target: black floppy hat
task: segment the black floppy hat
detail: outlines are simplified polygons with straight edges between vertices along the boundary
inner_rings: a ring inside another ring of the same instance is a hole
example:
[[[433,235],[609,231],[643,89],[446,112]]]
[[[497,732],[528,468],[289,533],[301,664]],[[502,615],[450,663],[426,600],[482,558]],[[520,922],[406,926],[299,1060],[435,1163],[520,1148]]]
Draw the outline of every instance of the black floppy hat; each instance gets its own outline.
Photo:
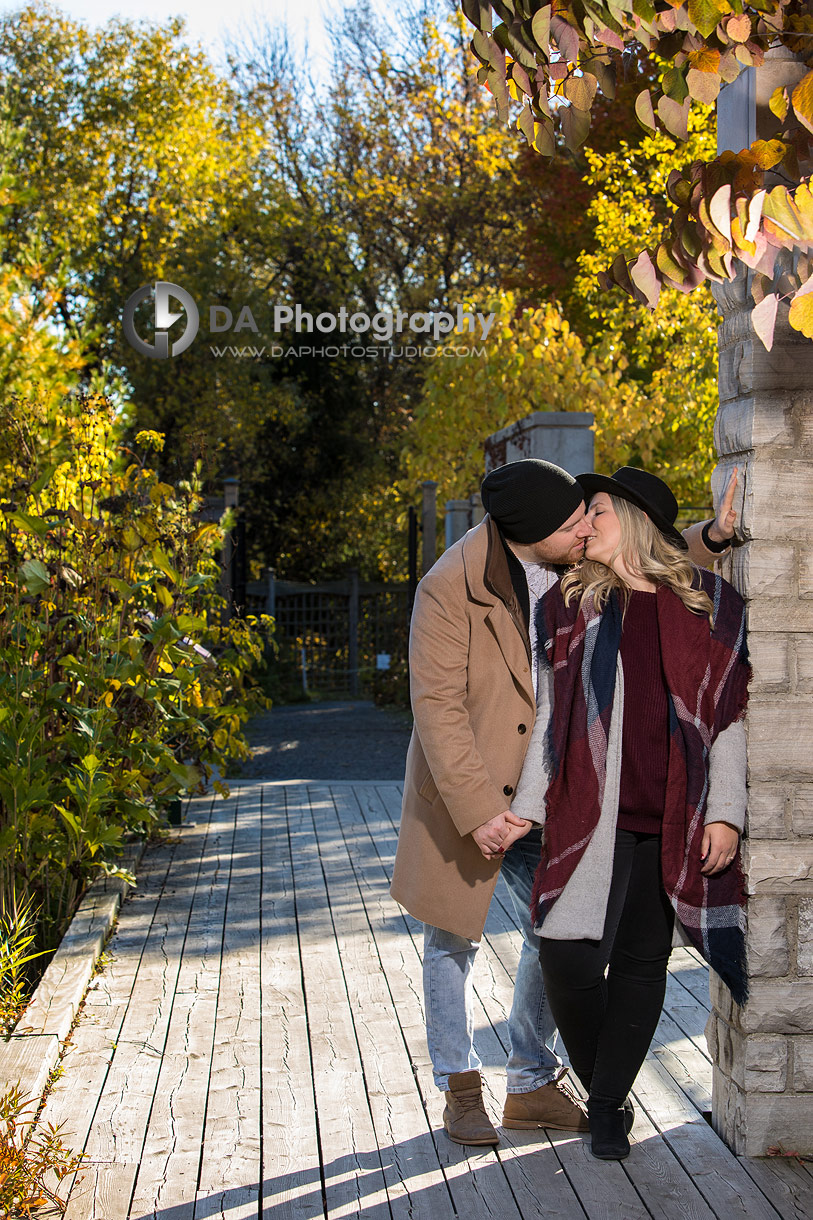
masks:
[[[688,550],[688,543],[674,526],[679,510],[677,500],[665,482],[656,476],[641,469],[625,466],[616,471],[612,476],[588,473],[577,476],[577,481],[584,491],[587,500],[597,492],[602,491],[629,501],[645,513],[659,530],[675,545],[683,550]]]

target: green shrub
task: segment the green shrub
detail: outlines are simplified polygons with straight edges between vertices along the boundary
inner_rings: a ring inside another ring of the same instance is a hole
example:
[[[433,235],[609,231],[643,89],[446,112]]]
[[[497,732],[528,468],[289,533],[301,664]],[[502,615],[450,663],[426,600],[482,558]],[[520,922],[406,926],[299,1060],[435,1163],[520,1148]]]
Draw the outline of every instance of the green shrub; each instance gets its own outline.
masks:
[[[222,527],[201,520],[200,471],[174,486],[160,481],[142,458],[120,445],[115,414],[106,402],[95,400],[64,414],[49,445],[34,406],[14,403],[0,409],[0,429],[5,429],[5,459],[0,469],[0,669],[0,900],[7,910],[31,901],[41,910],[41,944],[53,947],[89,878],[100,866],[112,872],[126,834],[148,832],[162,822],[165,808],[182,793],[197,792],[228,759],[248,756],[242,727],[250,712],[269,703],[253,686],[248,672],[261,660],[272,624],[269,618],[223,621],[224,603],[217,590]],[[155,433],[140,433],[139,447],[160,447],[163,438]]]

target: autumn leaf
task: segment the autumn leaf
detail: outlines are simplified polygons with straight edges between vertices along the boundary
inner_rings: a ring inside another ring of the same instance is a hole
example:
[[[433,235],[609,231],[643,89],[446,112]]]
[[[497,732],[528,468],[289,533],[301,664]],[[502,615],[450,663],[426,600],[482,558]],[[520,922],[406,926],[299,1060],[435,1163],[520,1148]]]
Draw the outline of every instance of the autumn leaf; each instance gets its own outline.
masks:
[[[571,76],[564,82],[563,93],[567,100],[578,109],[584,111],[590,111],[597,89],[597,81],[595,77],[586,73],[579,76]]]
[[[778,86],[773,92],[769,101],[769,107],[772,113],[778,117],[780,121],[784,121],[789,110],[790,102],[788,91],[784,86]]]
[[[661,97],[658,102],[658,114],[669,132],[677,139],[683,142],[688,138],[688,125],[689,103],[688,97],[681,105],[669,97]]]
[[[796,293],[791,301],[789,315],[790,326],[810,339],[813,339],[813,280],[808,280]]]
[[[792,103],[795,114],[808,131],[813,132],[813,71],[809,71],[795,87],[791,96]]]
[[[630,277],[633,283],[643,295],[648,306],[654,309],[658,302],[660,291],[660,285],[655,267],[648,252],[643,251],[629,269]]]
[[[763,297],[751,312],[751,322],[755,333],[760,339],[767,351],[772,349],[779,298],[776,293],[770,293]]]
[[[590,126],[590,114],[570,106],[561,110],[561,124],[567,147],[572,151],[578,149],[584,142],[589,132]]]
[[[686,74],[686,82],[691,97],[703,104],[708,105],[713,104],[719,93],[721,85],[721,79],[717,74],[706,70],[701,71],[691,67]]]
[[[721,59],[721,54],[718,50],[704,46],[698,50],[689,52],[688,61],[692,68],[698,71],[706,73],[714,73],[718,72]]]
[[[785,157],[787,150],[787,146],[783,141],[776,139],[769,140],[757,140],[751,145],[750,150],[758,166],[762,169],[769,169],[780,163]]]
[[[721,10],[713,0],[689,0],[688,9],[689,20],[704,38],[709,37],[715,30],[722,15]]]
[[[528,106],[523,106],[517,119],[517,126],[525,137],[529,145],[532,145],[534,141],[534,121],[532,113]]]
[[[533,15],[531,25],[533,38],[540,48],[547,48],[550,40],[550,29],[551,9],[551,5],[547,5]]]
[[[709,213],[711,221],[724,239],[731,245],[731,184],[724,184],[715,193],[709,203]]]
[[[644,89],[638,96],[635,103],[635,113],[641,125],[651,130],[656,130],[656,122],[653,109],[651,96],[648,89]]]
[[[724,29],[726,34],[732,42],[739,43],[743,43],[747,42],[751,35],[752,30],[750,17],[743,13],[731,17],[724,24]]]
[[[578,31],[560,16],[555,16],[551,18],[550,29],[551,35],[560,52],[567,62],[575,64],[578,60],[580,40]]]

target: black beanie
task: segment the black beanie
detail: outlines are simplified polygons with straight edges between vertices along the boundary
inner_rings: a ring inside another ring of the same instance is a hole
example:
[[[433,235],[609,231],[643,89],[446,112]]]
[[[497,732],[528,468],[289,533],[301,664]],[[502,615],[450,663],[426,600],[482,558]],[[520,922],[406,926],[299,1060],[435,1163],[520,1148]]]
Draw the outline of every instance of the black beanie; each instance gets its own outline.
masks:
[[[481,486],[482,501],[485,509],[497,523],[507,538],[521,544],[536,543],[551,535],[584,504],[584,493],[575,479],[562,468],[540,459],[524,459],[495,468],[485,478]]]

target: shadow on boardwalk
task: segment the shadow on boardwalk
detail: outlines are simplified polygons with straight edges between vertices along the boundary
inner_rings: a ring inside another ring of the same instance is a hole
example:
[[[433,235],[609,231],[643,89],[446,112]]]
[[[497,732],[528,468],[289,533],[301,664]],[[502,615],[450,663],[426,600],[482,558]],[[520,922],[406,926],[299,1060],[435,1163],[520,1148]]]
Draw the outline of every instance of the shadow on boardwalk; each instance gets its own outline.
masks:
[[[229,800],[197,799],[176,838],[148,852],[135,894],[125,904],[103,968],[92,983],[61,1075],[51,1091],[44,1120],[65,1123],[73,1147],[84,1147],[92,1163],[83,1182],[61,1184],[68,1220],[438,1220],[778,1220],[813,1216],[813,1177],[804,1165],[750,1161],[733,1156],[702,1117],[710,1106],[711,1066],[702,1033],[709,1009],[707,971],[692,950],[673,953],[666,1005],[653,1048],[633,1088],[636,1111],[633,1153],[623,1165],[595,1163],[584,1140],[564,1132],[505,1132],[498,1150],[473,1151],[450,1143],[440,1129],[443,1100],[433,1086],[423,1027],[420,927],[394,904],[387,892],[400,806],[400,785],[386,782],[248,782],[237,783]],[[520,945],[503,890],[498,886],[474,972],[475,1043],[484,1065],[487,1109],[498,1118],[504,1100],[505,1028]]]
[[[249,722],[247,735],[253,751],[253,758],[239,766],[238,777],[277,780],[311,779],[324,780],[403,781],[406,755],[411,729],[411,713],[404,709],[380,708],[366,701],[340,701],[276,706]]]

